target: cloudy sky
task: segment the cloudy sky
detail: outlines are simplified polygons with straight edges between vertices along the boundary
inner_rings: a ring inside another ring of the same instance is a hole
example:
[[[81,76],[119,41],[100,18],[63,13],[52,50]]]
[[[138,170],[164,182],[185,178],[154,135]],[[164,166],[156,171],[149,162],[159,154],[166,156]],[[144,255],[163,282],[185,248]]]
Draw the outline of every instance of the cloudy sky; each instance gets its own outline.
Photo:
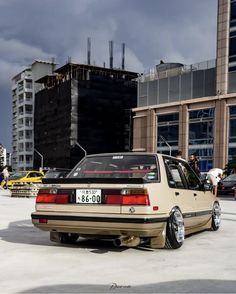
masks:
[[[126,69],[142,72],[148,70],[161,60],[172,62],[180,62],[188,64],[215,58],[216,44],[216,30],[217,0],[85,0],[0,0],[0,130],[0,142],[11,150],[11,78],[30,64],[34,59],[49,60],[54,57],[59,65],[65,64],[69,55],[73,62],[86,63],[86,55],[87,37],[91,37],[92,47],[92,62],[102,66],[104,61],[108,65],[109,56],[108,45],[109,40],[114,40],[114,67],[121,67],[121,43],[126,42]]]

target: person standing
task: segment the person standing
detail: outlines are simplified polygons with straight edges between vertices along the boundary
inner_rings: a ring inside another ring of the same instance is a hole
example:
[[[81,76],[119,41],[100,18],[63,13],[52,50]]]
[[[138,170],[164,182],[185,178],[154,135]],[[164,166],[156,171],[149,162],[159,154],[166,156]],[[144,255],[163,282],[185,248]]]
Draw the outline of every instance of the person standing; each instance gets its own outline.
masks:
[[[199,177],[200,175],[199,161],[196,155],[195,154],[191,154],[189,157],[189,162],[188,162],[190,166]]]
[[[2,172],[4,178],[5,184],[4,188],[5,186],[6,190],[8,187],[8,183],[9,175],[8,166],[5,166]]]
[[[213,187],[213,193],[216,197],[217,196],[217,192],[218,182],[222,179],[223,175],[223,170],[219,168],[213,168],[209,170],[207,174],[207,178],[212,185]]]
[[[178,151],[175,156],[178,160],[179,159],[186,161],[183,157],[182,159],[182,151]]]

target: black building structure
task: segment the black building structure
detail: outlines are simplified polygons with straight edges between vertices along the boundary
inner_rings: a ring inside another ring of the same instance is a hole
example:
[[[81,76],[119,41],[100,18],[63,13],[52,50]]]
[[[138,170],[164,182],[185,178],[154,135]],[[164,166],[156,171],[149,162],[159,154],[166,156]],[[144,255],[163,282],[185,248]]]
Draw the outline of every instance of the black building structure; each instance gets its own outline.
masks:
[[[84,151],[78,146],[80,145],[86,150],[88,154],[108,152],[115,152],[132,150],[132,122],[130,109],[137,106],[137,88],[135,78],[137,78],[137,73],[128,71],[80,64],[68,63],[55,71],[53,75],[46,76],[36,81],[42,85],[42,89],[35,94],[34,131],[34,146],[43,156],[45,167],[57,167],[72,168],[84,155]],[[40,167],[40,159],[35,153],[34,168]]]

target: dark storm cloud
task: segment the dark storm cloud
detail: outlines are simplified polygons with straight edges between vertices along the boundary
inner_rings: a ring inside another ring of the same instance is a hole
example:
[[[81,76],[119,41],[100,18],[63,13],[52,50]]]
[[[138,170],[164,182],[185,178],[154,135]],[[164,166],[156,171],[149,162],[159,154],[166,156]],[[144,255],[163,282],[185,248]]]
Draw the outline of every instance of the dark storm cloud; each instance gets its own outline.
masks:
[[[25,0],[0,0],[0,97],[1,101],[0,118],[0,141],[10,148],[11,134],[11,113],[10,109],[11,101],[10,93],[11,83],[11,78],[35,59],[50,59],[56,56],[56,61],[61,64],[66,62],[69,55],[74,62],[86,62],[86,40],[89,35],[92,39],[92,59],[97,65],[108,64],[108,41],[113,39],[115,43],[114,62],[117,67],[121,65],[120,48],[122,42],[126,42],[126,65],[129,70],[142,71],[154,66],[160,59],[189,63],[215,58],[216,30],[216,18],[217,0],[124,0],[43,0],[39,1]]]

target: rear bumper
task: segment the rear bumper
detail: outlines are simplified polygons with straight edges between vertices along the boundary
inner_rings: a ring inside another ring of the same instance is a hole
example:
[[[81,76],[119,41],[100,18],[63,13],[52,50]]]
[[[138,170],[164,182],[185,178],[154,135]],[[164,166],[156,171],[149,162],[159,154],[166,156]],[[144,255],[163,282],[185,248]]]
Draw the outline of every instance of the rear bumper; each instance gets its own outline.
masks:
[[[31,216],[32,218],[32,223],[37,227],[42,230],[48,231],[63,232],[68,232],[81,234],[100,235],[115,235],[113,236],[122,235],[130,235],[142,237],[149,237],[156,236],[162,233],[165,226],[167,220],[167,216],[165,217],[150,216],[142,217],[137,216],[127,217],[109,216],[105,217],[97,216],[86,216],[66,214],[50,214],[34,212]],[[41,224],[40,220],[45,221]]]

